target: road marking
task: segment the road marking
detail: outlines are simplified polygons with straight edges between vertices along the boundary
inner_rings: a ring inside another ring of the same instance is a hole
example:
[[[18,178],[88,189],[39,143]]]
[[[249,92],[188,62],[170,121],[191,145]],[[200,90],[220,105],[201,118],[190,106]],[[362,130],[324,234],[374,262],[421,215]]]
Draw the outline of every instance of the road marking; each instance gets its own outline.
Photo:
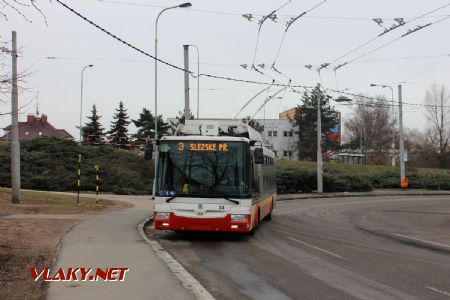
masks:
[[[408,213],[425,214],[442,214],[446,215],[450,214],[450,212],[440,212],[422,211],[415,211],[397,210],[377,210],[375,211],[386,212],[391,212]]]
[[[433,291],[444,295],[450,297],[450,293],[445,291],[440,290],[436,288],[428,286],[425,286],[425,288],[426,288]]]
[[[393,233],[393,235],[399,236],[414,240],[419,241],[426,243],[443,247],[450,249],[450,246],[448,245],[438,243],[430,241],[420,239],[409,236],[396,233]]]
[[[327,250],[321,248],[308,243],[291,237],[286,237],[290,240],[297,242],[314,249],[320,251],[324,253],[341,259],[345,259],[345,258],[337,254]]]

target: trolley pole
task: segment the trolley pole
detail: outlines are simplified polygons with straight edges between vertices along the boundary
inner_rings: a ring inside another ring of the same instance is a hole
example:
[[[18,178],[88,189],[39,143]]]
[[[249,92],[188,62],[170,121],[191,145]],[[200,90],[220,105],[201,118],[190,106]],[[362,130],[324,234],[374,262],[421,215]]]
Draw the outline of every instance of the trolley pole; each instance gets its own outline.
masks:
[[[317,192],[319,193],[323,193],[323,164],[322,159],[321,138],[321,130],[322,132],[321,125],[321,120],[320,91],[320,87],[321,87],[320,83],[318,83],[316,89],[317,111]]]

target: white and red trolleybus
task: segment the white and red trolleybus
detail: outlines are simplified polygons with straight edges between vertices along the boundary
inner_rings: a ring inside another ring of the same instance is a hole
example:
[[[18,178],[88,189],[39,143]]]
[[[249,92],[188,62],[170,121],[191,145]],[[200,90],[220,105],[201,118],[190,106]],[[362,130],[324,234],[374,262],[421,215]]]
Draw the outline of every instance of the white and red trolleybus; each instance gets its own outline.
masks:
[[[178,131],[176,136],[165,136],[160,139],[157,157],[157,173],[155,183],[154,222],[155,228],[161,230],[188,231],[218,231],[252,233],[257,225],[264,219],[271,219],[271,215],[276,203],[276,182],[274,162],[275,158],[273,151],[266,147],[261,135],[251,127],[237,120],[218,120],[187,120],[185,125]]]

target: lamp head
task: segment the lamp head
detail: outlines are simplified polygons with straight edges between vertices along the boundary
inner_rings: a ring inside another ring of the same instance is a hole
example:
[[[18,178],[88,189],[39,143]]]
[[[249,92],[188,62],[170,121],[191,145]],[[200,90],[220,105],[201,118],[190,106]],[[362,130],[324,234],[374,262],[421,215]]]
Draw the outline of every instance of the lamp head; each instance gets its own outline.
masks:
[[[181,4],[177,7],[183,8],[187,8],[192,6],[193,5],[189,2]]]
[[[91,64],[86,67],[93,67],[93,64]]]
[[[377,84],[372,84],[374,83],[370,84],[371,87],[377,86]]]

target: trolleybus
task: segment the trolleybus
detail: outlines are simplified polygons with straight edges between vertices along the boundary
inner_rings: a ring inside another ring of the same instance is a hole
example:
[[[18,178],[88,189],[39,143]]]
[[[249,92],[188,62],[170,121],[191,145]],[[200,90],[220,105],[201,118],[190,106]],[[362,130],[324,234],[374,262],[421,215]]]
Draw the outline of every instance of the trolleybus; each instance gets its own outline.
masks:
[[[254,232],[255,227],[264,219],[271,219],[271,215],[276,203],[276,182],[274,162],[275,158],[274,152],[265,146],[261,134],[248,125],[240,121],[232,120],[213,121],[214,120],[189,120],[177,131],[175,136],[165,136],[160,139],[157,156],[157,171],[155,181],[154,223],[157,230],[194,231]]]

